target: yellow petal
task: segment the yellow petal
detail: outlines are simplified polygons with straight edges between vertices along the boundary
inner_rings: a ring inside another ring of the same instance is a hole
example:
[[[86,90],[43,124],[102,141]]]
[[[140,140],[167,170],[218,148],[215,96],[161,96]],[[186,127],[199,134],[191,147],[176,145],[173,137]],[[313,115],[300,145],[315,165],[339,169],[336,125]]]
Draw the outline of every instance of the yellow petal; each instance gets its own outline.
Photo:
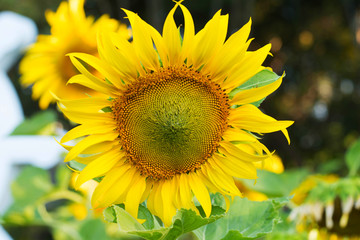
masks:
[[[135,167],[131,166],[129,170],[124,174],[123,178],[121,178],[120,183],[121,181],[122,185],[118,185],[118,188],[121,188],[121,190],[118,190],[120,194],[119,195],[119,196],[115,202],[117,204],[121,203],[125,203],[126,201],[127,194],[130,189],[131,187],[132,189],[132,184],[134,181],[134,177],[137,173],[138,175],[138,169]],[[127,161],[126,157],[123,158],[125,162]]]
[[[98,158],[104,154],[104,152],[101,153],[85,157],[79,157],[79,156],[74,159],[75,161],[80,163],[88,165],[86,164],[88,164],[94,160]]]
[[[222,85],[223,88],[228,89],[233,89],[233,88],[241,85],[242,84],[251,77],[261,70],[261,66],[264,61],[269,54],[271,48],[271,44],[268,44],[254,52],[247,52],[246,56],[243,59],[238,65],[235,71],[230,75],[228,77],[224,83]]]
[[[112,105],[112,102],[105,98],[97,97],[89,97],[87,98],[86,98],[70,100],[59,99],[60,103],[66,108],[72,111],[91,112],[98,112],[102,109],[104,108]]]
[[[174,182],[171,178],[170,180],[165,180],[161,190],[161,193],[163,202],[162,202],[164,207],[165,207],[162,220],[163,220],[165,227],[167,227],[171,225],[173,216],[175,216],[176,212],[176,208],[175,208],[173,200],[174,198],[174,188],[175,190]]]
[[[244,131],[240,129],[234,128],[230,128],[230,127],[226,129],[222,136],[224,140],[229,141],[249,142],[256,142],[257,140],[255,137]]]
[[[33,91],[32,95],[34,99],[40,98],[42,94],[49,91],[49,89],[54,82],[58,82],[60,80],[55,76],[54,76],[49,79],[44,79],[35,83],[34,83],[32,91]]]
[[[216,52],[218,51],[224,42],[226,37],[228,24],[228,15],[221,15],[219,10],[214,16],[205,26],[200,32],[195,35],[194,40],[191,51],[191,57],[189,57],[189,64],[193,65],[196,70],[211,60]]]
[[[72,129],[64,135],[62,139],[61,138],[61,143],[64,143],[69,141],[86,135],[97,134],[103,134],[108,132],[112,132],[113,129],[110,126],[106,125],[91,125],[85,124],[76,127]],[[114,126],[114,128],[115,130],[116,126]]]
[[[103,80],[97,79],[96,81],[93,79],[93,81],[87,77],[88,76],[81,74],[80,74],[72,76],[67,83],[68,84],[79,84],[91,89],[95,90],[95,91],[103,93],[109,96],[114,97],[118,96],[118,93],[114,87],[105,83],[101,82],[99,82]],[[96,78],[94,75],[93,78],[94,78]]]
[[[242,91],[237,93],[231,101],[231,105],[243,105],[255,102],[262,99],[266,97],[275,91],[281,85],[284,74],[279,78],[279,79],[272,83],[262,87],[255,88],[244,90]]]
[[[220,142],[220,147],[218,148],[219,152],[227,156],[232,156],[239,159],[239,160],[249,162],[255,162],[264,160],[270,156],[266,155],[258,155],[250,154],[244,151],[240,148],[233,144],[225,141],[221,141],[223,142]]]
[[[189,11],[186,7],[181,4],[180,3],[180,7],[183,13],[184,17],[184,21],[185,25],[184,30],[184,34],[182,46],[181,55],[181,61],[183,62],[188,56],[191,49],[191,45],[193,44],[193,40],[195,35],[195,31],[193,19]]]
[[[163,28],[163,38],[168,50],[170,65],[175,65],[179,64],[179,58],[181,47],[180,37],[180,33],[176,26],[173,16],[175,11],[180,3],[176,3],[169,13],[165,21]]]
[[[69,0],[69,10],[73,13],[72,15],[74,20],[79,21],[80,21],[85,18],[84,3],[85,0]]]
[[[117,143],[112,140],[110,141],[106,141],[98,143],[93,145],[89,145],[88,147],[81,152],[81,154],[95,154],[110,150],[110,149],[114,147],[114,145],[117,145]],[[74,158],[77,159],[77,158],[78,157]]]
[[[207,172],[207,175],[211,181],[217,188],[221,189],[227,193],[227,195],[236,196],[240,196],[241,194],[235,184],[233,178],[230,174],[224,173],[221,169],[216,163],[217,162],[209,160],[209,164],[205,164],[201,167]]]
[[[118,150],[119,149],[114,149],[101,156],[87,165],[80,173],[79,178],[78,176],[75,186],[76,190],[77,189],[84,183],[87,181],[96,177],[102,176],[109,171],[114,167],[116,163],[118,163],[124,154],[124,153]]]
[[[138,210],[141,198],[146,188],[146,182],[145,177],[138,175],[140,174],[135,174],[132,181],[131,188],[128,190],[125,202],[125,210],[136,219],[138,218]]]
[[[250,21],[246,24],[239,30],[235,33],[231,35],[218,52],[212,61],[206,66],[203,68],[211,73],[211,77],[213,80],[218,77],[222,77],[222,81],[229,73],[229,71],[234,71],[233,68],[237,67],[237,66],[245,56],[246,51],[251,41],[246,42],[247,39],[250,33],[251,27],[251,18]]]
[[[216,161],[220,168],[230,175],[235,177],[247,179],[256,179],[257,177],[257,172],[255,166],[251,163],[239,160],[231,156],[229,156],[225,157],[218,154],[214,154],[213,158],[215,162]]]
[[[145,201],[147,199],[148,199],[149,196],[153,186],[153,180],[152,180],[148,178],[147,180],[146,178],[146,188],[144,192],[140,201],[141,203]]]
[[[112,125],[114,121],[113,118],[113,114],[110,112],[103,112],[93,113],[83,112],[71,111],[62,107],[58,104],[59,107],[66,117],[75,122],[81,124],[99,124],[100,122],[104,124],[104,123]]]
[[[258,141],[255,142],[251,143],[248,144],[248,145],[255,150],[256,153],[260,155],[264,155],[264,152],[270,157],[273,153],[270,152],[267,147]],[[241,144],[242,146],[245,144]],[[239,148],[241,148],[240,146]],[[251,153],[253,153],[252,151]]]
[[[193,193],[200,203],[204,211],[206,216],[209,217],[211,213],[212,208],[210,196],[208,191],[202,180],[197,174],[196,172],[193,172],[188,174],[189,178],[189,184]]]
[[[118,81],[120,81],[120,77],[127,85],[137,78],[138,72],[142,72],[144,71],[141,66],[140,61],[137,57],[135,50],[132,44],[126,39],[119,34],[110,32],[110,33],[104,32],[98,35],[98,48],[101,58],[105,60],[110,65],[114,66],[114,70],[117,70],[119,76]],[[119,82],[120,86],[122,89],[123,83]]]
[[[290,144],[290,140],[286,128],[292,125],[294,121],[279,121],[261,112],[258,108],[251,104],[247,104],[235,109],[231,110],[229,118],[231,125],[243,129],[248,130],[252,132],[265,133],[273,132],[281,130],[287,139]]]
[[[107,141],[114,140],[119,135],[116,133],[111,133],[107,134],[101,134],[91,135],[85,138],[76,144],[68,153],[64,161],[67,162],[72,160],[77,156],[83,152],[83,150],[84,150],[90,146],[91,146],[98,143]]]
[[[229,51],[230,54],[231,49],[235,48],[245,44],[249,36],[251,29],[252,22],[251,17],[248,22],[240,29],[236,32],[232,34],[224,44],[222,51]]]
[[[226,211],[227,213],[230,207],[231,203],[231,202],[228,196],[224,195],[223,195],[226,205]]]
[[[113,85],[109,84],[102,79],[99,78],[95,76],[91,73],[86,68],[76,57],[71,54],[69,54],[70,59],[73,65],[76,67],[78,71],[84,75],[88,80],[86,81],[90,81],[92,85],[91,85],[92,87],[95,83],[95,86],[98,86],[94,89],[100,91],[103,89],[107,90],[108,91],[113,94],[111,96],[117,95],[118,94],[117,90],[118,91]],[[73,82],[75,80],[70,79],[69,83]]]
[[[146,28],[146,24],[139,16],[132,12],[127,10],[123,9],[127,16],[130,22],[133,32],[133,42],[135,50],[145,68],[151,70],[156,70],[161,66],[158,60],[158,56],[153,46],[153,43],[150,35],[148,31],[143,31],[148,28]]]
[[[49,91],[44,91],[46,92],[43,92],[41,96],[39,101],[39,105],[42,110],[46,109],[50,103],[54,101],[54,99]]]
[[[193,202],[192,198],[193,198],[191,190],[189,183],[189,178],[188,174],[180,174],[179,179],[179,194],[180,198],[181,206],[186,209],[190,209],[195,210],[196,208]]]
[[[176,174],[171,180],[173,181],[172,186],[173,184],[173,190],[172,188],[173,196],[173,203],[176,209],[180,209],[182,206],[181,202],[180,189],[180,175],[182,174]]]
[[[157,189],[156,187],[154,193],[153,204],[154,210],[157,216],[159,216],[162,220],[164,217],[164,211],[166,211],[166,208],[163,203],[162,194],[162,188],[164,181],[162,181],[160,180],[157,185],[158,185]]]
[[[121,180],[132,165],[126,164],[122,165],[122,166],[114,168],[106,174],[94,191],[91,201],[93,208],[101,208],[113,204],[122,192],[122,189],[126,189],[127,187]]]
[[[117,75],[116,71],[113,70],[115,69],[112,69],[111,65],[107,65],[105,64],[98,58],[89,54],[83,53],[72,53],[67,55],[81,60],[90,66],[94,69],[96,69],[103,76],[119,89],[123,88],[124,86],[121,81]]]
[[[160,204],[160,203],[155,201],[155,197],[157,190],[158,189],[160,184],[159,185],[157,181],[156,184],[153,185],[152,190],[151,190],[148,198],[146,203],[147,207],[150,211],[151,212],[155,215],[159,216],[158,211],[157,213],[157,208],[154,206]]]
[[[147,24],[147,27],[153,41],[156,49],[158,53],[162,63],[162,66],[165,68],[169,66],[170,64],[169,62],[170,60],[168,56],[169,55],[168,50],[168,49],[163,38],[157,30],[150,25]]]

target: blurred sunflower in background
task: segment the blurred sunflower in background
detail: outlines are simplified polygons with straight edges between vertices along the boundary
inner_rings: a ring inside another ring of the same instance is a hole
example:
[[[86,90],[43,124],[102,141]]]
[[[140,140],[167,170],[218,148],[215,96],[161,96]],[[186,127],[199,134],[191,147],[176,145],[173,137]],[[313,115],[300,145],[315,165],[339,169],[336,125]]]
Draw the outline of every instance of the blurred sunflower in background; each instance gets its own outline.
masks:
[[[359,224],[360,218],[360,178],[339,178],[333,175],[327,175],[325,176],[311,176],[306,180],[294,191],[295,195],[293,200],[298,206],[293,209],[289,217],[289,219],[297,222],[298,231],[308,231],[308,235],[309,239],[319,240],[328,239],[360,239],[360,233]]]
[[[294,221],[298,232],[308,232],[308,239],[314,240],[337,239],[360,239],[360,230],[359,226],[360,218],[360,180],[359,176],[360,164],[360,138],[349,147],[345,154],[345,161],[348,171],[348,175],[344,177],[340,177],[334,174],[320,175],[310,175],[292,192],[294,195],[292,202],[294,206],[289,216],[289,220]]]
[[[162,220],[165,226],[171,225],[173,217],[180,208],[191,209],[198,212],[193,199],[194,195],[202,207],[206,216],[210,216],[212,208],[210,193],[218,192],[223,195],[228,207],[232,198],[241,194],[234,181],[234,177],[247,179],[257,179],[255,162],[260,162],[272,156],[269,150],[259,142],[257,134],[282,131],[289,142],[289,137],[286,129],[293,121],[278,121],[262,112],[252,103],[260,101],[278,88],[282,81],[282,76],[270,84],[260,87],[237,88],[262,71],[272,72],[263,68],[262,63],[269,54],[271,44],[267,45],[256,51],[248,51],[251,21],[227,39],[228,15],[221,15],[219,10],[200,32],[195,34],[193,19],[188,9],[178,1],[165,20],[162,35],[133,12],[124,9],[132,27],[133,39],[131,43],[122,35],[108,31],[99,34],[98,43],[99,57],[83,53],[72,53],[69,58],[80,73],[70,79],[68,83],[76,83],[92,89],[103,95],[75,100],[60,99],[59,106],[63,113],[71,120],[81,124],[68,132],[61,140],[61,144],[70,151],[65,158],[66,162],[74,160],[87,165],[76,180],[76,188],[95,177],[103,177],[92,196],[92,205],[95,209],[124,202],[125,208],[134,218],[138,218],[138,205],[145,201],[148,209]],[[182,38],[173,16],[178,7],[182,10],[185,26]],[[86,136],[73,147],[64,145],[68,141]]]
[[[46,109],[50,103],[55,102],[52,93],[62,98],[71,99],[83,98],[90,95],[99,94],[86,87],[76,84],[66,85],[67,81],[79,72],[74,68],[66,54],[73,52],[81,52],[98,56],[96,35],[99,30],[117,31],[122,35],[128,38],[130,35],[126,25],[119,23],[116,19],[111,19],[106,15],[101,16],[96,22],[92,16],[86,17],[84,10],[84,0],[69,0],[69,2],[61,2],[56,12],[50,10],[46,11],[45,15],[51,29],[51,35],[39,35],[37,42],[30,47],[20,64],[19,69],[21,76],[20,80],[23,86],[27,87],[32,85],[32,95],[33,99],[39,99],[39,105],[41,109]]]

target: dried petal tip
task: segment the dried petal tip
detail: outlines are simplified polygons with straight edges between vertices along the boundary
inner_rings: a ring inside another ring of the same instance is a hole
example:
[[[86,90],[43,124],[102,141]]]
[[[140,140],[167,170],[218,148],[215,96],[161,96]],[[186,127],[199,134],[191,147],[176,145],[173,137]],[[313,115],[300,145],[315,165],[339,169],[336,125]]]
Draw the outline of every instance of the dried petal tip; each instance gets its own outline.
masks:
[[[353,197],[349,197],[346,201],[342,201],[342,212],[343,212],[342,216],[340,220],[340,227],[344,228],[346,227],[348,222],[349,214],[351,211],[354,205],[354,199]]]
[[[334,203],[332,202],[328,204],[327,205],[325,209],[326,219],[326,227],[329,229],[333,228],[334,224],[332,217],[333,217],[334,209]]]

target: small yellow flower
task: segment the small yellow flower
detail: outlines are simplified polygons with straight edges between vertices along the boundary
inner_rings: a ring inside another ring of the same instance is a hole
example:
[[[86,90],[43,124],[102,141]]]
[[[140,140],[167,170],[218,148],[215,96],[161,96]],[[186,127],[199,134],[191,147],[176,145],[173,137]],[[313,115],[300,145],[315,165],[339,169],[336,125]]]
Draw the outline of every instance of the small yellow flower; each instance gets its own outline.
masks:
[[[51,102],[55,102],[52,93],[59,97],[70,99],[84,98],[88,94],[92,95],[97,92],[78,84],[74,84],[66,85],[66,82],[73,76],[79,73],[73,66],[69,58],[66,54],[73,52],[81,52],[93,55],[98,55],[97,48],[96,33],[101,30],[117,31],[124,36],[129,37],[129,32],[124,24],[119,25],[119,22],[104,15],[95,22],[92,16],[86,17],[83,7],[85,0],[69,0],[69,2],[62,1],[56,12],[48,10],[45,15],[51,29],[51,35],[39,35],[37,42],[30,47],[20,64],[21,82],[24,86],[28,86],[32,85],[32,95],[33,99],[39,99],[39,105],[42,109],[46,109]]]
[[[79,83],[105,95],[77,100],[60,100],[59,107],[69,119],[81,124],[68,132],[62,139],[61,144],[83,136],[87,136],[73,147],[65,146],[69,151],[64,161],[76,160],[87,165],[81,172],[76,182],[77,188],[92,178],[104,176],[92,195],[92,204],[95,209],[123,202],[126,209],[134,218],[138,218],[138,205],[146,200],[146,207],[168,226],[172,223],[172,218],[180,208],[191,209],[198,212],[193,200],[195,196],[203,208],[206,216],[210,215],[212,208],[209,192],[220,192],[229,206],[231,198],[242,194],[235,185],[234,178],[257,179],[255,162],[263,161],[271,155],[268,149],[251,133],[267,133],[281,130],[289,141],[287,129],[293,121],[278,121],[262,112],[251,103],[262,99],[277,89],[282,82],[282,78],[268,85],[239,92],[232,98],[228,97],[230,92],[263,69],[262,64],[272,47],[268,45],[256,51],[248,51],[251,21],[225,41],[228,27],[228,15],[221,15],[219,10],[200,32],[195,34],[192,16],[186,7],[177,2],[166,18],[162,35],[133,12],[124,9],[132,27],[133,39],[131,43],[118,34],[106,32],[100,34],[98,44],[99,58],[87,54],[75,53],[70,55],[72,62],[82,74],[71,78],[70,83]],[[174,13],[179,8],[183,11],[185,26],[182,40],[173,17]],[[98,71],[102,76],[95,76],[84,66],[90,66]],[[253,150],[252,154],[245,147]]]
[[[69,209],[72,214],[73,214],[76,219],[80,221],[85,219],[87,217],[88,211],[88,210],[85,204],[81,203],[73,203],[69,205]]]
[[[284,166],[280,157],[279,156],[274,154],[267,159],[262,162],[256,162],[254,163],[257,168],[260,169],[279,174],[284,172]]]

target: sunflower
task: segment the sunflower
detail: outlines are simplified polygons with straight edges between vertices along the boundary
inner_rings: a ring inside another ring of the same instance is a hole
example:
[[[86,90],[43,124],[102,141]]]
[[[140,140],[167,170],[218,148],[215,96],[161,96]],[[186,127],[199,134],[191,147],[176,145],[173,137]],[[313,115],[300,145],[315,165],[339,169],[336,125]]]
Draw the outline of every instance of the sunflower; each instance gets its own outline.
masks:
[[[95,209],[123,202],[126,210],[137,219],[139,204],[144,202],[149,210],[160,218],[166,227],[171,225],[172,218],[180,208],[198,211],[194,203],[194,196],[202,207],[207,217],[211,214],[212,207],[210,193],[217,192],[223,195],[228,207],[233,197],[242,195],[234,183],[234,177],[248,179],[257,179],[255,163],[268,158],[271,154],[253,133],[266,133],[281,130],[289,141],[287,129],[293,121],[278,121],[262,112],[251,103],[262,99],[277,89],[282,82],[282,78],[266,86],[241,91],[230,98],[230,92],[256,74],[265,68],[261,66],[272,46],[268,45],[256,51],[246,51],[251,41],[247,40],[250,31],[251,21],[225,41],[228,23],[228,15],[221,15],[219,10],[200,32],[195,34],[192,16],[186,7],[178,1],[168,15],[165,21],[162,35],[133,12],[124,9],[132,27],[133,41],[129,42],[118,34],[106,32],[100,34],[98,44],[99,58],[83,53],[72,53],[69,58],[81,74],[72,77],[69,82],[81,84],[101,93],[107,97],[90,97],[78,100],[59,100],[59,107],[68,118],[80,125],[69,131],[60,141],[69,151],[64,161],[74,160],[86,164],[76,182],[77,188],[88,180],[98,177],[103,177],[92,197],[92,204]],[[182,38],[173,18],[174,13],[179,7],[183,12],[185,26]],[[69,141],[86,135],[73,147],[63,144]],[[85,66],[90,66],[100,73],[101,77],[93,75]]]
[[[96,22],[92,16],[86,17],[83,7],[85,0],[69,0],[69,2],[62,1],[56,12],[48,10],[45,15],[51,29],[51,35],[39,35],[37,42],[30,47],[20,64],[21,82],[26,87],[32,85],[32,95],[33,99],[39,99],[39,105],[42,109],[46,109],[50,103],[56,101],[51,93],[63,98],[72,99],[82,98],[86,97],[85,93],[90,94],[95,94],[95,92],[79,84],[65,85],[70,78],[78,73],[67,56],[64,56],[71,52],[82,52],[98,56],[97,49],[96,33],[101,29],[106,29],[112,31],[117,31],[126,36],[130,36],[125,24],[119,25],[118,21],[111,19],[106,15],[101,16]]]
[[[288,218],[296,222],[298,231],[309,230],[309,237],[312,233],[315,237],[310,239],[359,239],[360,235],[359,225],[360,215],[360,178],[356,177],[347,178],[340,178],[335,175],[312,175],[307,178],[298,188],[293,191],[295,194],[293,202],[298,205],[292,211]]]

